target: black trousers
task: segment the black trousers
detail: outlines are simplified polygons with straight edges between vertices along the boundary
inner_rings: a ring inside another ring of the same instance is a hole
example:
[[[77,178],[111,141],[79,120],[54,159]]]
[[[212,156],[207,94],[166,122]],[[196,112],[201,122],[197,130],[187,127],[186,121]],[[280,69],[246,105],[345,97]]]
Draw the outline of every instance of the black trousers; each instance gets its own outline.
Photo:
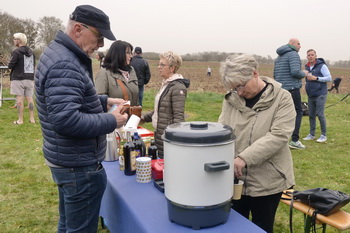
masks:
[[[264,230],[268,233],[273,233],[273,229],[275,216],[280,199],[282,193],[276,193],[278,194],[268,195],[270,196],[253,197],[242,195],[241,200],[232,200],[232,208],[245,217],[249,220],[250,212],[252,215],[252,222]]]

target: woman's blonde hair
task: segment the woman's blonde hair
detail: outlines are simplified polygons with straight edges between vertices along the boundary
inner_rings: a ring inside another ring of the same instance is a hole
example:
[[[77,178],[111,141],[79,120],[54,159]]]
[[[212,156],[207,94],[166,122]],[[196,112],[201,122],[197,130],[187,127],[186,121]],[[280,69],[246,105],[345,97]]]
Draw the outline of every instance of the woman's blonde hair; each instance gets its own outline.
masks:
[[[223,86],[229,90],[233,89],[241,85],[243,85],[252,78],[252,72],[258,69],[259,65],[255,58],[251,55],[245,54],[240,55],[229,55],[225,61],[221,63],[220,72],[222,79]]]
[[[171,51],[166,51],[168,52],[161,53],[159,56],[160,59],[165,59],[169,62],[169,66],[173,66],[175,67],[174,74],[179,69],[182,64],[182,60],[181,56],[178,55]]]

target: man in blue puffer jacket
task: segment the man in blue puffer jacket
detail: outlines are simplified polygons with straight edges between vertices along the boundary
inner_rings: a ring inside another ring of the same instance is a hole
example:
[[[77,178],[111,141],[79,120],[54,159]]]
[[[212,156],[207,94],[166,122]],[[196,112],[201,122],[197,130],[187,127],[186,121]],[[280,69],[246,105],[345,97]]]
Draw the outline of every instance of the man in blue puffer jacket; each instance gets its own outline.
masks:
[[[310,128],[310,133],[303,140],[311,140],[315,139],[316,121],[316,117],[317,115],[320,123],[321,131],[321,136],[315,141],[322,143],[327,141],[326,132],[326,118],[324,113],[327,96],[327,82],[330,82],[332,79],[330,72],[323,58],[317,58],[316,51],[312,49],[307,50],[307,55],[308,63],[304,66],[309,72],[307,77],[305,86],[308,97],[309,116]]]
[[[101,164],[105,156],[106,148],[106,134],[125,124],[128,115],[119,113],[124,100],[109,98],[105,95],[101,96],[97,95],[93,82],[92,71],[92,63],[89,57],[100,47],[104,46],[104,37],[111,40],[116,40],[110,29],[109,18],[104,12],[90,5],[80,5],[70,16],[66,32],[59,31],[55,39],[49,45],[41,56],[37,69],[35,80],[36,98],[37,108],[43,135],[43,151],[46,163],[50,167],[53,179],[58,186],[59,196],[59,207],[60,217],[58,225],[58,232],[97,232],[97,227],[101,200],[106,186],[106,174]],[[106,113],[113,104],[120,104],[119,108],[110,113]]]
[[[299,140],[299,132],[303,115],[302,110],[302,105],[301,100],[300,89],[302,86],[302,79],[309,73],[306,71],[301,71],[301,62],[300,57],[298,53],[301,47],[299,40],[295,38],[291,38],[287,45],[283,45],[276,50],[277,54],[279,55],[275,61],[274,68],[274,76],[275,80],[281,83],[283,88],[290,92],[294,103],[295,109],[297,114],[295,123],[295,127],[289,147],[295,149],[304,149],[305,147]]]

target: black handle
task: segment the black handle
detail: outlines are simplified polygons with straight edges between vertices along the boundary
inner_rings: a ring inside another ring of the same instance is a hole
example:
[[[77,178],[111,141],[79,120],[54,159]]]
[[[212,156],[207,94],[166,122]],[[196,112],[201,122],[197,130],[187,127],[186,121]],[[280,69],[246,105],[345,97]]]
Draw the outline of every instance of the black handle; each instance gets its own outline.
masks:
[[[219,171],[228,170],[230,168],[230,164],[225,161],[218,161],[220,162],[210,163],[205,163],[204,166],[204,170],[207,172],[215,172]]]
[[[202,129],[203,130],[204,128],[204,130],[208,128],[208,123],[201,123],[198,122],[194,123],[190,123],[190,128],[194,130],[196,129],[200,129],[198,130]]]

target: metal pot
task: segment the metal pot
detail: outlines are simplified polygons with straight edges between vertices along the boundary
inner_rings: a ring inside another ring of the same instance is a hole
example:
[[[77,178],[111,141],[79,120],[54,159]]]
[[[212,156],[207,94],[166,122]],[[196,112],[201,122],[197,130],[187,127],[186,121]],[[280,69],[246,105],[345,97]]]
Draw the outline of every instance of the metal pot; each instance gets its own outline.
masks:
[[[116,138],[116,134],[115,131],[112,132],[106,135],[107,144],[106,153],[104,160],[105,161],[114,161],[118,160],[118,143]]]
[[[226,222],[230,212],[231,200],[233,193],[233,181],[234,173],[233,169],[234,151],[234,138],[233,129],[229,126],[213,122],[183,122],[170,125],[167,127],[163,136],[164,142],[164,175],[165,193],[168,203],[168,211],[170,220],[186,226],[190,226],[195,229],[217,225]]]

